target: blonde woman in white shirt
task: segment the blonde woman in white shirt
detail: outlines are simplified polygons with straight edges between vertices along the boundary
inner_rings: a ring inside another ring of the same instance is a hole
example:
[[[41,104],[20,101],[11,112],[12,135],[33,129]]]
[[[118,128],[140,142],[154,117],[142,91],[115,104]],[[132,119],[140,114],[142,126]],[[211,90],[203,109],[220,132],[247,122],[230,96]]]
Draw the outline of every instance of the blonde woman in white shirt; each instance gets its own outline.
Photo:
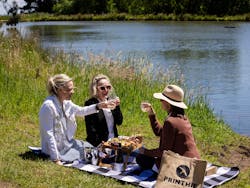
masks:
[[[99,109],[106,108],[109,104],[106,102],[91,105],[91,106],[82,107],[75,104],[70,100],[72,95],[74,92],[74,84],[72,78],[64,74],[58,74],[54,76],[49,78],[48,82],[47,89],[50,95],[45,100],[42,105],[39,114],[40,130],[42,153],[48,155],[52,161],[61,166],[65,162],[71,162],[75,160],[79,160],[84,159],[84,147],[90,147],[91,145],[90,143],[75,139],[74,140],[74,136],[77,126],[75,118],[77,116],[83,117],[90,114],[97,113]]]

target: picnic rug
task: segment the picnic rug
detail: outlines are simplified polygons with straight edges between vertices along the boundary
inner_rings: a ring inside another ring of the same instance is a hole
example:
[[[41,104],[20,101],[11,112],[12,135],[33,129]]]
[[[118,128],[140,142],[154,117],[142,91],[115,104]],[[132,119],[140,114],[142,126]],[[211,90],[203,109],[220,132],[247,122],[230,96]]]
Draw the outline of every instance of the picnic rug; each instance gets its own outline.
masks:
[[[157,174],[152,170],[141,170],[139,166],[134,162],[133,163],[134,159],[133,153],[130,157],[129,161],[131,161],[127,166],[126,170],[123,172],[117,171],[103,167],[98,166],[90,164],[87,164],[83,161],[75,161],[72,163],[65,163],[64,166],[74,168],[91,173],[97,174],[116,179],[120,181],[129,183],[139,187],[149,188],[153,188],[156,182]],[[203,188],[212,188],[225,183],[233,179],[234,178],[236,178],[239,173],[240,172],[238,167],[227,167],[219,166],[214,164],[208,163],[208,167],[214,166],[218,167],[216,173],[208,176],[205,176],[204,181]],[[29,149],[35,154],[39,156],[41,153],[41,148],[39,147],[35,147],[29,146]]]

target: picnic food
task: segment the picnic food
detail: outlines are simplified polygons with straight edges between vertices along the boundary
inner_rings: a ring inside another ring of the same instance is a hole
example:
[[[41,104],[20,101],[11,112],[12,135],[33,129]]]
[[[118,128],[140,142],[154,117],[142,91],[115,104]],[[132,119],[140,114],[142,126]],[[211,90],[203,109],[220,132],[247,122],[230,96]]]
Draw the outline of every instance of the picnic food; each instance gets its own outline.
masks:
[[[123,151],[132,151],[140,147],[141,147],[142,143],[142,136],[140,135],[135,135],[133,136],[120,136],[112,139],[108,141],[103,143],[103,146],[106,147],[114,149],[119,148],[119,145]]]

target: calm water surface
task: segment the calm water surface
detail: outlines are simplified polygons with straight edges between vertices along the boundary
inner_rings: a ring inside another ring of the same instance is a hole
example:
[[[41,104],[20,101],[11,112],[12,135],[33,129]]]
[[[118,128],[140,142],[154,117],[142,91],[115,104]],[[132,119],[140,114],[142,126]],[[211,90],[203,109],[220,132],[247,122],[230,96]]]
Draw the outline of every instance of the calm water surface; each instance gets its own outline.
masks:
[[[232,22],[39,22],[35,23],[19,23],[18,28],[22,33],[37,32],[41,37],[43,47],[55,47],[62,48],[66,51],[74,51],[85,55],[87,51],[97,54],[104,53],[112,51],[116,55],[120,50],[124,55],[133,54],[144,57],[149,57],[152,63],[161,65],[167,68],[173,65],[178,65],[183,73],[188,86],[193,88],[198,87],[208,88],[206,91],[208,99],[215,113],[231,126],[233,130],[241,134],[250,136],[250,102],[249,98],[250,88],[250,27],[250,23]]]

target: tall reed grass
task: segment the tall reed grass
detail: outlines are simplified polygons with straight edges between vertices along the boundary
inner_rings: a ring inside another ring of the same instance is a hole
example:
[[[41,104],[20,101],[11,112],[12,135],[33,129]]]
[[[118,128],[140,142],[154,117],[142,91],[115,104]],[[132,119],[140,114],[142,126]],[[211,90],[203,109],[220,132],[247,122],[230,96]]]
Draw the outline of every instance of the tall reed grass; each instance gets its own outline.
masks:
[[[84,14],[66,15],[62,15],[43,13],[35,13],[31,14],[21,14],[20,17],[20,21],[129,21],[140,20],[144,21],[151,20],[160,21],[158,20],[173,21],[249,21],[250,17],[249,13],[247,14],[238,15],[230,16],[224,15],[226,16],[221,17],[214,15],[203,15],[183,14],[179,15],[173,14],[165,14],[159,13],[161,14],[134,15],[122,13],[117,14],[119,13],[102,14],[98,15],[94,14]],[[0,20],[4,21],[8,20],[8,16],[0,16]]]

